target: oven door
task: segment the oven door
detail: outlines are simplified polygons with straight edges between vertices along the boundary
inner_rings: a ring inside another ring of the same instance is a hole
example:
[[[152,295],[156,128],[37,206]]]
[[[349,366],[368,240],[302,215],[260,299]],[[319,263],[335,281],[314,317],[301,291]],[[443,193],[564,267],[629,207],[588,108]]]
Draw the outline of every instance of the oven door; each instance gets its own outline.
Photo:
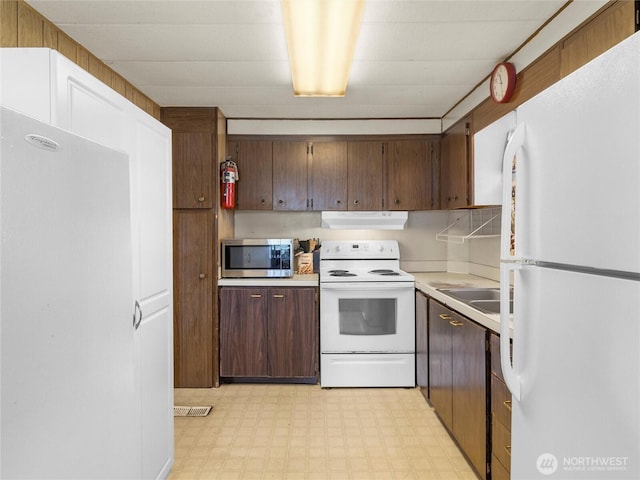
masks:
[[[415,353],[415,288],[413,283],[399,282],[354,283],[321,284],[320,328],[321,332],[321,353],[375,353],[379,352],[390,353]]]

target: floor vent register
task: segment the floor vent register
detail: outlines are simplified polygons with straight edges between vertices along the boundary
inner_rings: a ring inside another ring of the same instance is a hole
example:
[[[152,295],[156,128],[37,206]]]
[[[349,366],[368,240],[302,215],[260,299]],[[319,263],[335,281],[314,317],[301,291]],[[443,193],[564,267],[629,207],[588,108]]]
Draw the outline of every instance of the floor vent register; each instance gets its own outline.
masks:
[[[174,417],[204,417],[208,415],[212,408],[212,406],[174,406]]]

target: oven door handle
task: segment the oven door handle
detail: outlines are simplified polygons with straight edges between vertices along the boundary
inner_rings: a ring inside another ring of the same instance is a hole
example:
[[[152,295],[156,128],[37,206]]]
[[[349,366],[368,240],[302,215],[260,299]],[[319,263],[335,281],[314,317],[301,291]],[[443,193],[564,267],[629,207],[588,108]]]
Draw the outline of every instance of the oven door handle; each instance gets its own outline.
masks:
[[[393,290],[395,291],[400,290],[413,290],[416,286],[412,283],[407,282],[391,283],[363,282],[358,283],[355,282],[351,283],[344,283],[323,285],[319,286],[322,292],[327,290],[344,292],[345,291],[361,291],[382,290],[386,291]]]

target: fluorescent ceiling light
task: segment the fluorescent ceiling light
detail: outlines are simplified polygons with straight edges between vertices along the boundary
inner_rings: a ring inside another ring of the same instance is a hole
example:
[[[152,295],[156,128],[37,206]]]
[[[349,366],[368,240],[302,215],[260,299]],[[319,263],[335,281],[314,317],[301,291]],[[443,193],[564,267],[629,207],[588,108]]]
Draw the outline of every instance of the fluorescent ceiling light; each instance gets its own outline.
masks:
[[[344,96],[364,9],[365,0],[282,0],[282,6],[294,92],[295,96]]]

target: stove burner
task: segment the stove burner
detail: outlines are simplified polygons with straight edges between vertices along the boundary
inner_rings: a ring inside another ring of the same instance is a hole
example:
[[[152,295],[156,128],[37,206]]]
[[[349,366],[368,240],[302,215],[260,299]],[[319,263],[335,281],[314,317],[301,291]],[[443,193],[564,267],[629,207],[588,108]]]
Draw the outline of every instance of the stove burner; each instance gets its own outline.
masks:
[[[330,270],[329,272],[330,276],[339,277],[349,277],[356,276],[356,274],[352,273],[347,270],[342,270],[336,269],[338,270]]]
[[[389,269],[374,269],[376,270],[371,270],[369,273],[381,275],[390,276],[397,276],[401,275],[397,272]]]

